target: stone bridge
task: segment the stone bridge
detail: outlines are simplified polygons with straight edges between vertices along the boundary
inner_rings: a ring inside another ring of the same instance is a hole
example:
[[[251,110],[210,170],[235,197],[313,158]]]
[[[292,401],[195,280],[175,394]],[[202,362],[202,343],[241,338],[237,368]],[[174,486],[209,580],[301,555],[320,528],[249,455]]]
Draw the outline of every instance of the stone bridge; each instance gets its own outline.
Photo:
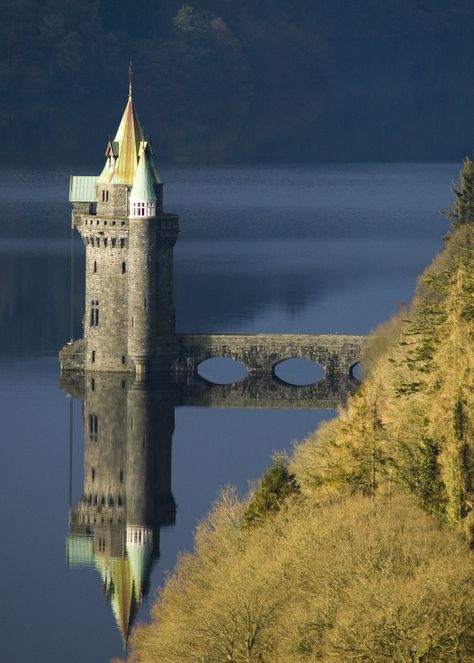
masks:
[[[286,384],[277,378],[275,371],[276,366],[286,360],[294,358],[305,358],[317,363],[324,369],[325,375],[322,382],[333,385],[337,388],[339,384],[344,384],[353,378],[353,368],[360,361],[363,346],[366,342],[365,336],[332,335],[286,334],[225,335],[221,334],[203,335],[178,335],[176,339],[178,344],[178,357],[175,364],[177,375],[196,376],[199,364],[209,358],[222,357],[229,358],[241,362],[246,367],[248,376],[271,376],[276,383]]]

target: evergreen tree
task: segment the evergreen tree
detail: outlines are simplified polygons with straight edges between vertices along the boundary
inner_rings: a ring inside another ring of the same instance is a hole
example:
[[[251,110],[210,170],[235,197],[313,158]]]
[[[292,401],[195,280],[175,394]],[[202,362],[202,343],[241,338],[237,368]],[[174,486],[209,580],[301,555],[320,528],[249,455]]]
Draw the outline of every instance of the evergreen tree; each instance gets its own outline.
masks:
[[[467,157],[464,161],[463,166],[459,174],[459,184],[453,184],[453,191],[455,199],[446,215],[447,218],[450,219],[453,228],[457,228],[463,225],[474,222],[474,161]]]

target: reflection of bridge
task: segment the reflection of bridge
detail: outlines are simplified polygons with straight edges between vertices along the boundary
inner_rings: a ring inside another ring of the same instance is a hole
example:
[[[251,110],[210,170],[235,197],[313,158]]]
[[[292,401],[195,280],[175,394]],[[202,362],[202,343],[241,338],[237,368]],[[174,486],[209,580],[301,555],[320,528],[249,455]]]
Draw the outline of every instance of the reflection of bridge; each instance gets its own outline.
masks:
[[[303,386],[295,386],[284,383],[270,374],[262,376],[247,376],[241,381],[230,384],[216,384],[209,382],[198,375],[179,376],[175,378],[163,377],[150,381],[148,386],[156,393],[161,393],[163,400],[173,403],[173,407],[186,406],[230,408],[250,407],[254,408],[323,409],[334,409],[358,388],[358,381],[352,378],[334,383],[324,379],[314,384]],[[61,386],[74,398],[82,398],[86,382],[98,379],[76,372],[66,372],[61,377]],[[115,375],[116,379],[126,378],[127,384],[131,376],[124,375]],[[113,379],[113,374],[109,374],[108,378]]]

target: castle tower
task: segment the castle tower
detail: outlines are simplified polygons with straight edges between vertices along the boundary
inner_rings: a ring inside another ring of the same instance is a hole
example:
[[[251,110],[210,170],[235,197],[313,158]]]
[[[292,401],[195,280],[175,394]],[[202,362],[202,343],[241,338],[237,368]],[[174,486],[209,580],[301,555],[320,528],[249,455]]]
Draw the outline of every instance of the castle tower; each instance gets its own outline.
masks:
[[[178,232],[178,216],[163,212],[163,187],[154,160],[153,147],[145,138],[136,111],[130,86],[129,97],[115,137],[107,144],[105,165],[99,177],[71,177],[69,200],[73,203],[72,222],[82,236],[86,249],[86,283],[84,327],[84,355],[83,366],[86,371],[109,371],[132,372],[143,378],[147,370],[165,370],[169,368],[174,348],[175,312],[173,301],[172,273],[173,265],[172,253]]]

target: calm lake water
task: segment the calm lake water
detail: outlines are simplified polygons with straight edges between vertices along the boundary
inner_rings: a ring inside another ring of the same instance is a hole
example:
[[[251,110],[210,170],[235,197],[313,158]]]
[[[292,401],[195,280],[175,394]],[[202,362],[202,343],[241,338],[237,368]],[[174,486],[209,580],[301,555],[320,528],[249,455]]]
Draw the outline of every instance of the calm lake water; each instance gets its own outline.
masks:
[[[175,297],[178,332],[284,332],[365,334],[411,299],[417,277],[439,249],[449,224],[438,214],[451,201],[450,184],[457,174],[457,164],[342,165],[200,168],[164,168],[166,209],[181,214],[181,232],[175,250]],[[90,554],[70,547],[69,511],[81,501],[84,463],[82,401],[73,400],[72,457],[70,451],[71,399],[60,389],[57,351],[69,337],[69,235],[68,172],[3,172],[0,185],[3,215],[0,227],[0,402],[2,433],[0,452],[1,516],[5,532],[0,557],[4,570],[1,608],[2,662],[103,663],[122,653],[119,606],[107,597],[110,580],[95,559],[84,565],[76,563]],[[173,567],[178,551],[191,548],[193,528],[208,510],[222,486],[233,483],[241,493],[269,466],[273,451],[287,449],[335,413],[329,410],[177,407],[172,445],[171,490],[177,505],[175,524],[160,527],[160,557],[153,566],[148,597],[143,600],[134,621],[146,619],[155,589]],[[76,321],[82,317],[83,248],[76,239],[77,273],[75,296]],[[121,397],[104,396],[101,405],[115,422],[121,413]]]

